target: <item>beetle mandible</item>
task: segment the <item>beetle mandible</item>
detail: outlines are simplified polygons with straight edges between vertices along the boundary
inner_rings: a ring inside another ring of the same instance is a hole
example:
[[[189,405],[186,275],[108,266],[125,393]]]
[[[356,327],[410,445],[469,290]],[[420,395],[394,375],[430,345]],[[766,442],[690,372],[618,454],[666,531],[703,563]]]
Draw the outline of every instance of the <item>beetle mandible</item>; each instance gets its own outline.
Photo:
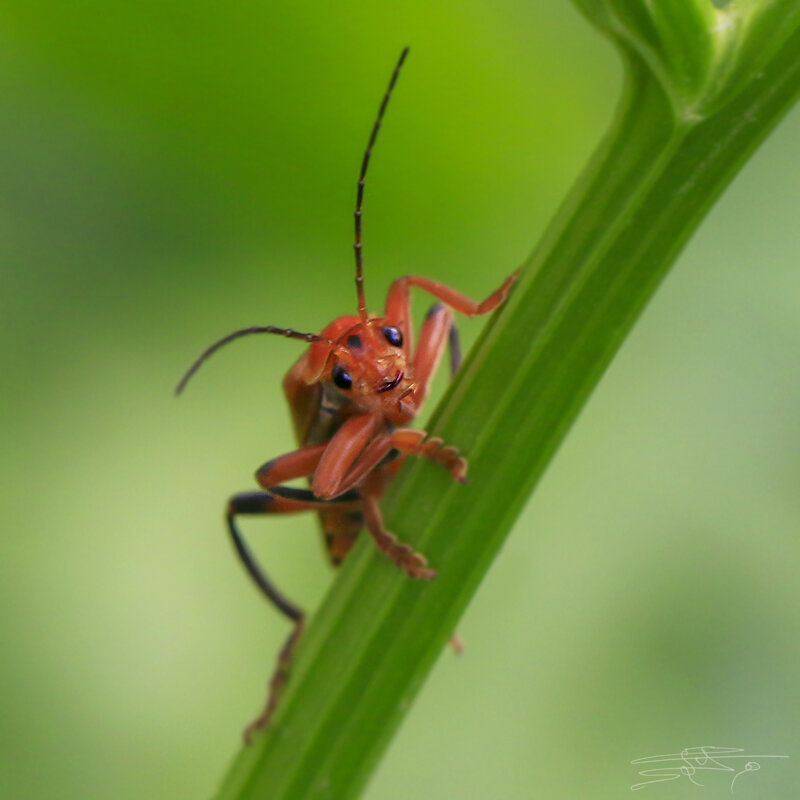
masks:
[[[293,652],[303,630],[305,613],[278,590],[255,559],[235,522],[240,515],[279,514],[310,510],[318,513],[328,555],[334,566],[341,564],[364,526],[380,549],[411,578],[432,579],[435,575],[423,555],[398,540],[385,526],[378,506],[381,496],[408,454],[424,456],[445,467],[456,480],[464,482],[468,464],[457,448],[408,425],[419,413],[440,360],[449,342],[452,373],[458,368],[460,355],[453,310],[469,316],[491,312],[503,302],[516,278],[516,272],[480,303],[438,282],[419,276],[404,276],[391,283],[382,316],[368,315],[363,284],[361,220],[366,173],[386,108],[408,51],[404,47],[379,109],[362,162],[357,188],[355,216],[355,245],[357,315],[340,316],[316,335],[286,328],[255,326],[235,331],[208,347],[186,372],[175,390],[178,395],[203,362],[226,343],[253,333],[271,333],[305,341],[311,346],[287,373],[283,382],[299,448],[265,463],[254,475],[262,490],[242,492],[230,498],[225,516],[233,545],[246,570],[267,599],[294,624],[279,654],[263,711],[245,728],[245,739],[268,724],[287,681]],[[417,345],[414,349],[410,301],[410,287],[417,287],[438,298],[424,318]],[[310,489],[299,489],[283,484],[296,478],[309,478]]]

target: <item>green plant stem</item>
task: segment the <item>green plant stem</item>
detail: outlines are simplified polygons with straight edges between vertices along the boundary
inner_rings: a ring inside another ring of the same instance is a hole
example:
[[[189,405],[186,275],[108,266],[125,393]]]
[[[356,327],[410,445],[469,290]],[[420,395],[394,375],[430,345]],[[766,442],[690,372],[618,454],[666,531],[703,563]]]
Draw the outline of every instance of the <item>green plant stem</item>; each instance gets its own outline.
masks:
[[[431,430],[469,455],[471,485],[455,485],[441,469],[421,461],[407,467],[383,506],[388,524],[400,538],[426,554],[439,575],[426,584],[407,579],[364,537],[345,565],[305,635],[288,689],[271,729],[237,756],[218,794],[219,800],[254,798],[348,798],[357,797],[527,499],[592,389],[679,251],[724,187],[795,99],[800,85],[800,35],[796,22],[760,70],[708,116],[682,115],[660,81],[633,48],[622,47],[627,69],[624,97],[612,128],[527,264],[514,295],[494,318],[433,419]],[[502,277],[492,265],[492,286]]]

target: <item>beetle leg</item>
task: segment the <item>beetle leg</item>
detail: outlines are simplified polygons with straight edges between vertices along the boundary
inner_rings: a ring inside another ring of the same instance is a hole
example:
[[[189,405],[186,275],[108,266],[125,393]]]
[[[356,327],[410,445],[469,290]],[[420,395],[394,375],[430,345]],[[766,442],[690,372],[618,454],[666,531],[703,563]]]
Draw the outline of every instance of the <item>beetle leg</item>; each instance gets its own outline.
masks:
[[[451,358],[451,372],[455,372],[460,361],[460,350],[453,320],[454,315],[451,309],[443,303],[439,302],[429,308],[422,326],[418,345],[413,357],[413,371],[417,386],[413,394],[414,403],[418,412],[422,406],[428,393],[432,377],[435,373],[445,348],[450,340]]]
[[[503,282],[501,286],[481,302],[474,301],[457,291],[439,282],[420,276],[405,276],[394,281],[389,290],[386,303],[386,317],[402,320],[407,318],[410,305],[409,292],[411,286],[416,286],[431,294],[460,313],[470,316],[487,313],[501,304],[508,294],[519,273],[518,269]]]
[[[408,284],[401,284],[396,280],[390,287],[385,303],[384,316],[403,331],[403,343],[402,348],[409,360],[413,351],[414,331],[411,310],[411,299]]]
[[[337,497],[346,491],[357,486],[391,449],[391,445],[386,445],[386,436],[381,436],[381,430],[384,426],[383,418],[376,415],[359,415],[348,418],[328,443],[321,454],[312,478],[312,490],[315,496],[324,500]]]
[[[239,493],[230,498],[226,513],[226,519],[234,548],[247,571],[257,586],[267,599],[277,607],[279,611],[295,622],[303,613],[277,589],[263,571],[249,548],[238,527],[235,518],[240,515],[257,515],[275,513],[287,513],[299,510],[319,510],[321,506],[327,508],[335,507],[342,510],[360,510],[360,496],[355,492],[349,492],[334,500],[324,502],[315,498],[310,491],[278,486],[273,488],[273,493],[253,491]]]
[[[261,492],[244,492],[233,496],[229,501],[226,516],[230,535],[236,551],[247,571],[264,596],[283,614],[295,623],[302,618],[302,612],[277,589],[263,571],[248,546],[236,524],[235,517],[242,514],[261,514],[274,513],[275,496]]]
[[[458,633],[453,633],[449,641],[449,644],[455,655],[462,655],[464,648],[463,641]]]
[[[359,510],[359,497],[357,493],[347,493],[355,484],[351,482],[334,496],[325,496],[321,497],[310,490],[278,485],[293,479],[312,476],[317,468],[323,455],[333,440],[326,442],[305,446],[266,462],[255,473],[256,480],[273,498],[270,513],[283,513],[295,511],[313,510],[320,511],[330,507],[330,500],[337,499],[337,510]],[[348,503],[353,509],[342,508],[341,503]]]
[[[384,479],[393,473],[393,464],[387,464],[385,469],[378,469],[383,461],[396,450],[392,433],[379,432],[382,419],[363,416],[348,418],[328,444],[319,462],[313,478],[313,491],[316,496],[341,498],[366,482],[366,490],[358,492],[365,523],[380,549],[386,554],[412,578],[432,578],[436,572],[425,568],[425,557],[413,551],[410,546],[400,543],[393,534],[385,530],[378,505],[378,497],[383,488]]]
[[[395,535],[385,529],[379,507],[378,498],[404,457],[402,456],[382,469],[376,470],[379,464],[396,449],[391,435],[384,435],[376,438],[369,444],[351,470],[345,476],[343,485],[359,485],[365,481],[365,489],[359,492],[364,523],[379,548],[383,552],[412,578],[429,579],[435,577],[435,570],[425,568],[427,561],[423,555],[414,551],[409,545],[398,541]]]
[[[351,440],[343,436],[347,424],[357,418],[351,418],[331,441],[314,475],[314,495],[322,498],[339,497],[364,483],[379,464],[394,451],[403,456],[411,454],[424,456],[444,466],[460,482],[466,482],[467,461],[454,446],[445,446],[440,437],[427,437],[427,432],[418,429],[402,428],[377,436],[370,441],[358,452],[349,454],[349,460],[341,459],[337,450],[340,445],[344,449],[350,446]],[[331,451],[330,462],[337,467],[337,473],[331,469],[323,471]],[[329,490],[324,488],[329,484],[333,487]],[[322,488],[317,488],[318,482]],[[338,441],[341,436],[343,441]]]
[[[264,708],[260,714],[246,725],[243,732],[245,743],[249,745],[257,732],[266,728],[276,708],[288,681],[295,648],[303,630],[304,618],[303,613],[295,623],[293,630],[287,638],[279,653],[275,670],[270,679],[268,686],[268,697]]]
[[[270,491],[278,484],[297,478],[309,476],[314,472],[328,444],[326,441],[318,444],[304,446],[294,451],[282,455],[263,464],[255,473],[256,480],[263,489]]]
[[[310,491],[275,485],[270,492],[245,492],[234,495],[229,501],[226,515],[226,519],[234,548],[250,576],[263,594],[294,626],[281,649],[275,669],[269,681],[268,697],[264,708],[260,715],[247,725],[244,731],[245,741],[250,743],[253,733],[266,726],[277,705],[288,679],[294,649],[302,633],[304,621],[304,612],[284,595],[272,582],[258,563],[236,524],[235,516],[242,515],[285,513],[308,509],[316,510],[323,506],[330,508],[331,506],[361,508],[357,493],[348,493],[335,500],[324,502],[314,497]]]
[[[436,574],[435,570],[426,568],[427,561],[423,555],[414,551],[410,546],[399,541],[396,536],[385,528],[378,502],[371,494],[364,494],[362,498],[364,517],[366,526],[379,549],[383,552],[412,578],[425,579],[432,579]]]
[[[427,438],[426,432],[418,429],[402,428],[392,432],[390,439],[393,447],[402,453],[419,455],[424,456],[440,464],[450,471],[453,477],[460,482],[466,483],[467,461],[455,447],[444,445],[443,440],[438,437]]]
[[[452,322],[449,333],[450,368],[451,374],[451,378],[454,377],[461,365],[462,360],[462,356],[459,333],[456,325]]]

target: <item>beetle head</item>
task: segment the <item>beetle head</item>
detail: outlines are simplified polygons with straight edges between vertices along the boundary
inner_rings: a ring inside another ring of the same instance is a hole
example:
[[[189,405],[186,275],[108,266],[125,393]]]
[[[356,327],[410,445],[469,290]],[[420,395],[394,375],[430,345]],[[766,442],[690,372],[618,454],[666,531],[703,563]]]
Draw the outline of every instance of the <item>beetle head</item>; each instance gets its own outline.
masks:
[[[180,394],[188,381],[206,359],[224,345],[240,337],[255,333],[271,333],[312,343],[304,378],[308,384],[323,381],[330,384],[354,402],[359,409],[369,413],[380,413],[393,423],[407,421],[413,416],[402,399],[415,389],[406,364],[406,352],[402,346],[402,331],[385,319],[369,317],[365,301],[362,256],[362,207],[366,177],[371,156],[390,97],[409,49],[405,47],[402,51],[379,109],[361,165],[356,194],[354,251],[355,255],[358,316],[339,317],[319,335],[270,326],[254,326],[233,332],[208,347],[190,367],[177,386],[175,394]]]
[[[364,322],[357,316],[338,318],[322,332],[320,340],[311,344],[305,376],[306,383],[323,382],[343,398],[353,403],[359,411],[381,415],[394,424],[404,424],[414,416],[410,401],[403,400],[414,391],[413,373],[404,348],[402,330],[385,318],[373,317]]]

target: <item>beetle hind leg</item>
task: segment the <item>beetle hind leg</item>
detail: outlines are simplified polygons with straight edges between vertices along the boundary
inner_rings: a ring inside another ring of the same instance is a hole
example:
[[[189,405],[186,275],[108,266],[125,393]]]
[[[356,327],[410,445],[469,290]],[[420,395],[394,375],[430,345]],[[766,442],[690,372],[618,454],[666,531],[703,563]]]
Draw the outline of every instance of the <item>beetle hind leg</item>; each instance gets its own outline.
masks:
[[[295,648],[301,636],[304,625],[304,615],[301,615],[295,622],[294,628],[285,641],[279,653],[275,669],[269,681],[267,701],[262,712],[245,726],[243,733],[243,737],[246,744],[251,744],[254,735],[267,727],[282,695],[289,678]]]
[[[270,678],[267,699],[262,712],[245,727],[243,735],[246,743],[250,743],[254,734],[258,731],[266,728],[279,702],[289,678],[294,651],[302,634],[305,618],[303,610],[285,596],[275,585],[262,569],[241,533],[235,519],[240,515],[257,515],[275,513],[287,513],[308,509],[318,510],[323,503],[314,497],[310,491],[275,485],[269,492],[251,491],[236,494],[229,501],[226,513],[226,520],[233,545],[244,567],[263,595],[286,617],[293,623],[293,628],[280,650],[275,668]],[[350,507],[357,501],[357,495],[353,491],[339,499],[324,503],[326,507]]]

